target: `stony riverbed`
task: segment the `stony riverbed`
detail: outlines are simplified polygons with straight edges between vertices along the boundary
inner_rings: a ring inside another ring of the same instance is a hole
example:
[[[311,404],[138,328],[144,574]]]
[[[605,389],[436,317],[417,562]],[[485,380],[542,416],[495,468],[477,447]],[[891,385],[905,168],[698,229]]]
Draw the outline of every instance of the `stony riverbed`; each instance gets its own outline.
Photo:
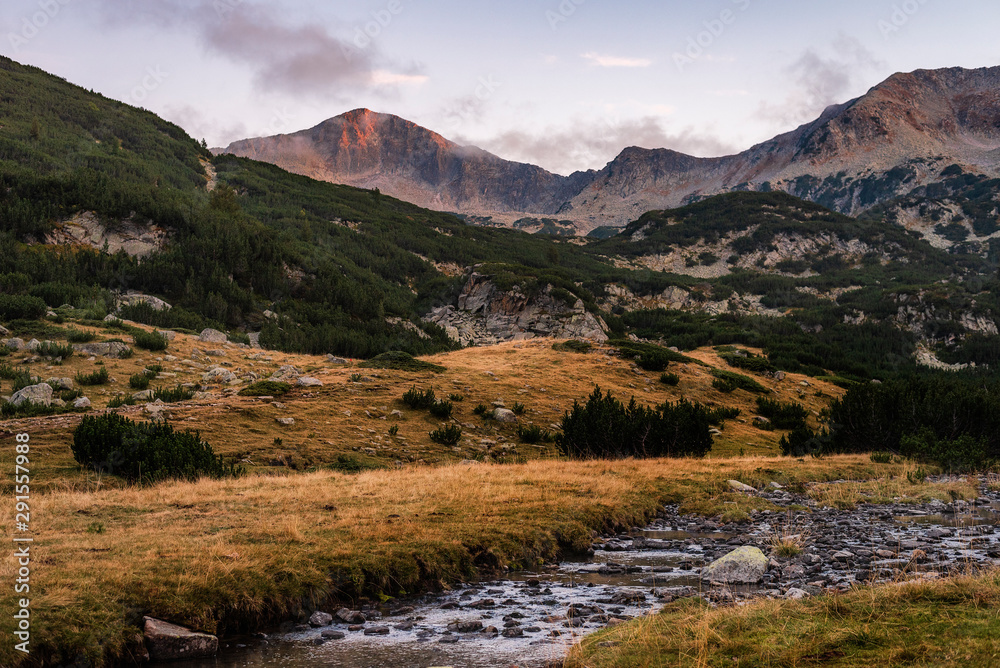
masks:
[[[748,522],[725,523],[679,514],[676,507],[666,507],[649,526],[596,540],[589,560],[562,563],[537,573],[522,573],[500,581],[463,585],[453,591],[374,608],[331,610],[305,621],[288,623],[265,638],[225,642],[223,655],[214,661],[177,664],[185,668],[283,666],[348,666],[366,668],[453,666],[462,668],[557,665],[571,644],[587,633],[646,614],[679,597],[700,596],[714,604],[727,604],[756,597],[795,598],[848,589],[855,585],[912,577],[936,578],[984,566],[1000,566],[1000,494],[982,489],[982,497],[970,502],[880,505],[862,505],[850,511],[819,507],[809,498],[772,487],[757,493],[783,510],[755,512]],[[756,546],[770,557],[761,580],[751,584],[718,586],[702,579],[702,567],[742,546]],[[775,537],[785,537],[801,545],[801,554],[785,557],[773,556]]]

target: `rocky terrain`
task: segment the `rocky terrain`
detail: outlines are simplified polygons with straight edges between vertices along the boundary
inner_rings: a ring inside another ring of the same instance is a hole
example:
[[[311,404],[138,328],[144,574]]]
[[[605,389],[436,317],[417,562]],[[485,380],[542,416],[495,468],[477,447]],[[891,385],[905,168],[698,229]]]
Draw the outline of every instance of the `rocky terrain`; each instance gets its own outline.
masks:
[[[560,177],[533,166],[509,162],[473,147],[464,147],[397,117],[359,109],[299,133],[239,141],[219,151],[266,161],[314,178],[380,190],[424,206],[513,223],[520,217],[548,216],[573,223],[582,233],[604,226],[621,227],[650,210],[679,206],[694,199],[735,190],[781,190],[853,215],[922,187],[942,181],[942,171],[955,164],[974,174],[997,176],[1000,159],[1000,68],[971,70],[952,68],[896,74],[857,99],[828,108],[817,120],[733,156],[701,159],[664,148],[629,147],[601,170]]]
[[[608,341],[607,326],[599,317],[587,311],[582,301],[576,298],[572,305],[554,295],[551,284],[535,295],[526,294],[516,286],[510,290],[501,290],[490,277],[473,271],[457,300],[457,304],[437,308],[425,316],[425,320],[443,327],[451,339],[463,345],[490,345],[503,342],[524,340],[540,337],[579,339],[601,342]]]

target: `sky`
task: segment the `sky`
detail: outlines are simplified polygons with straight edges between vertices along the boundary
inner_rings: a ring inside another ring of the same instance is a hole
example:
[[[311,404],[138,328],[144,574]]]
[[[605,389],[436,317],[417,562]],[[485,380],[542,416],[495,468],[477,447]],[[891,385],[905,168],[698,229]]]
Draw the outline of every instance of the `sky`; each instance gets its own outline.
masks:
[[[816,118],[826,106],[856,98],[894,73],[954,66],[973,68],[1000,66],[1000,4],[993,0],[497,0],[359,0],[350,2],[299,0],[4,0],[0,15],[0,53],[22,63],[34,65],[104,95],[151,110],[217,147],[244,138],[294,132],[360,107],[401,116],[463,144],[473,144],[511,160],[533,163],[558,173],[601,168],[626,147],[668,148],[704,157],[735,153]]]

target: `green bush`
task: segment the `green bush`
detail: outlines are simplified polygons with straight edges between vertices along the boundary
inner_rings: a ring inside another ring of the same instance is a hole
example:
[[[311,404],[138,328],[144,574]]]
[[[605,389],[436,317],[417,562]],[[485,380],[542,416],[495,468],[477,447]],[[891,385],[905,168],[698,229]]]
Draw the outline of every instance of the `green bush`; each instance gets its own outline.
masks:
[[[139,391],[143,391],[148,389],[151,381],[150,377],[146,373],[141,373],[130,376],[129,385],[132,389]]]
[[[136,346],[142,349],[155,352],[166,350],[169,342],[159,331],[148,332],[136,329],[133,332],[133,339]]]
[[[388,468],[384,463],[374,458],[363,455],[355,454],[342,454],[337,456],[337,460],[328,465],[329,469],[342,473],[351,474],[355,474],[375,470],[383,470]]]
[[[723,353],[719,355],[729,366],[746,370],[755,373],[773,372],[776,370],[774,366],[766,357],[746,352],[742,354],[735,353]]]
[[[432,404],[429,408],[431,415],[432,415],[440,419],[447,419],[451,417],[453,410],[453,405],[451,401],[443,400],[438,400]]]
[[[729,393],[737,389],[741,389],[749,392],[765,394],[770,393],[769,389],[761,385],[756,381],[750,377],[718,369],[712,369],[711,373],[715,378],[712,384],[715,388],[723,392]]]
[[[554,436],[548,431],[543,429],[536,425],[531,425],[526,427],[518,427],[517,434],[520,441],[527,444],[547,443],[554,440]]]
[[[139,402],[130,395],[119,394],[112,398],[108,405],[108,409],[115,409],[127,406],[134,406]]]
[[[383,353],[360,365],[363,368],[387,369],[414,372],[419,372],[428,371],[439,373],[446,371],[445,367],[415,359],[408,353],[397,351],[392,351]]]
[[[177,432],[165,422],[137,423],[116,414],[111,413],[97,416],[86,416],[74,432],[72,451],[77,462],[86,467],[125,478],[130,481],[149,482],[172,478],[194,480],[202,476],[220,477],[238,474],[238,470],[232,465],[226,465],[220,456],[216,456],[209,444],[201,440],[197,433]]]
[[[724,421],[738,418],[741,414],[741,410],[737,408],[721,407],[723,408],[712,409],[708,410],[709,420],[712,425],[721,425]]]
[[[32,320],[40,318],[46,314],[48,310],[46,303],[41,299],[33,296],[4,294],[0,293],[0,320],[15,320],[19,319]]]
[[[758,413],[762,416],[769,419],[772,426],[777,429],[786,430],[792,430],[805,426],[808,415],[808,411],[800,404],[793,402],[786,403],[763,397],[758,397],[756,401]]]
[[[491,408],[485,404],[480,403],[473,409],[473,413],[478,416],[484,417],[491,412]]]
[[[262,396],[281,396],[288,393],[292,388],[291,384],[266,380],[256,382],[250,385],[239,392],[239,396],[249,397]]]
[[[414,386],[402,396],[402,401],[408,406],[413,409],[419,410],[424,409],[429,409],[437,403],[435,393],[433,389],[423,390],[417,390]]]
[[[164,388],[157,388],[153,394],[152,401],[160,400],[164,403],[176,403],[191,400],[195,394],[193,390],[179,386],[170,389]]]
[[[448,446],[455,446],[460,440],[463,432],[461,428],[456,425],[447,425],[429,433],[430,438],[433,442]]]
[[[828,452],[829,434],[821,434],[813,431],[803,424],[781,438],[779,444],[782,454],[786,456],[803,457],[807,455],[818,456]]]
[[[605,397],[597,386],[585,405],[574,402],[573,409],[565,414],[562,421],[562,434],[559,441],[563,453],[574,458],[600,458],[704,456],[711,449],[712,439],[709,430],[712,422],[711,411],[696,403],[690,403],[683,399],[674,404],[668,402],[652,409],[639,405],[633,397],[627,407],[609,393]]]
[[[940,439],[928,428],[924,428],[918,434],[905,436],[901,439],[900,452],[902,456],[926,463],[933,463],[950,473],[961,473],[988,470],[996,466],[996,458],[989,451],[985,438],[975,438],[968,434],[964,434],[954,439]]]
[[[449,400],[453,402],[458,403],[464,402],[465,398],[463,394],[457,393],[453,393],[449,395]]]
[[[681,379],[679,375],[671,373],[663,373],[660,378],[660,382],[666,385],[671,386],[675,386],[679,385]]]
[[[71,345],[64,345],[49,341],[45,341],[38,349],[37,352],[40,356],[45,357],[68,359],[75,353]]]
[[[570,340],[553,344],[552,349],[558,352],[572,352],[585,354],[591,351],[593,346],[590,342],[579,340]]]
[[[511,408],[511,410],[515,415],[520,416],[524,415],[526,411],[526,407],[520,402],[515,402]]]
[[[110,379],[109,373],[106,367],[103,367],[89,374],[85,374],[82,372],[78,372],[75,377],[76,385],[89,386],[103,385],[108,383]]]
[[[69,328],[67,331],[67,338],[70,343],[88,343],[94,341],[96,337],[96,335],[88,331],[81,330],[74,328]]]

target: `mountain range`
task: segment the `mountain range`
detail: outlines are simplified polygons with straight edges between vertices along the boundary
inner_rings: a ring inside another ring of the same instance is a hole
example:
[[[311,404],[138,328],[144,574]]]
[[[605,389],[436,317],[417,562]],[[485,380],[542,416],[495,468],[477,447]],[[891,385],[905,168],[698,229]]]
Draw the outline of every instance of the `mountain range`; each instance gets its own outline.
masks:
[[[360,109],[330,119],[310,129],[290,134],[242,140],[215,151],[270,162],[292,172],[320,180],[373,189],[428,208],[472,216],[482,222],[540,224],[545,219],[562,221],[581,233],[604,227],[621,228],[648,211],[685,205],[711,195],[735,191],[784,191],[852,216],[942,180],[944,169],[957,164],[967,173],[1000,176],[1000,67],[973,69],[952,68],[896,74],[858,98],[826,109],[818,119],[733,156],[699,158],[663,148],[628,147],[602,169],[560,176],[533,165],[508,161],[475,147],[459,145],[434,132],[396,116]]]

